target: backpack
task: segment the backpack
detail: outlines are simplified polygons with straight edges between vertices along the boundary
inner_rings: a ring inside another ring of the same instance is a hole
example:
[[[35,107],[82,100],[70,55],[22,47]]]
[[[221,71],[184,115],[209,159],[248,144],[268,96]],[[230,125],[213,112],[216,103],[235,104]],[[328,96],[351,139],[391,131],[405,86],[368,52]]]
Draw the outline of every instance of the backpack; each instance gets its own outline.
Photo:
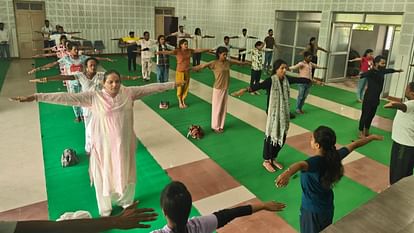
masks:
[[[193,139],[201,139],[204,135],[204,133],[200,125],[191,125],[189,128],[188,134],[187,135],[187,139],[190,135]]]
[[[79,163],[79,160],[76,155],[76,151],[72,149],[68,148],[64,150],[61,157],[61,163],[62,167],[66,167],[75,165]]]

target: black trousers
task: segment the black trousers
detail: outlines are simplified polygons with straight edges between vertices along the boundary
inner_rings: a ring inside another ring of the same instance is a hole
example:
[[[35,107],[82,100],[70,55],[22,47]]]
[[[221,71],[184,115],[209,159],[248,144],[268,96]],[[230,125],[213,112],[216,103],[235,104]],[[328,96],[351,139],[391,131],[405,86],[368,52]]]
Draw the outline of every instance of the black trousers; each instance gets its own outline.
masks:
[[[359,123],[359,130],[362,131],[363,131],[364,127],[365,129],[369,129],[371,125],[372,121],[375,116],[377,108],[379,104],[379,102],[377,101],[371,101],[364,99],[362,106],[362,111]]]
[[[239,60],[240,62],[240,60],[244,62],[246,57],[246,53],[241,54],[241,52],[245,52],[247,50],[245,49],[239,49],[238,61]]]
[[[279,152],[282,148],[285,143],[286,139],[286,136],[285,136],[283,141],[283,145],[281,146],[277,144],[275,145],[272,144],[271,139],[270,137],[265,138],[264,142],[263,153],[263,159],[266,160],[275,160],[277,157]]]
[[[390,172],[389,176],[390,182],[390,184],[393,184],[405,177],[413,175],[414,161],[414,147],[413,147],[402,145],[394,141],[393,142],[391,151]]]
[[[201,53],[194,53],[193,56],[193,66],[195,66],[200,65],[201,57]]]
[[[252,69],[251,71],[251,75],[250,86],[251,87],[255,84],[260,82],[261,72],[263,71],[259,70],[257,71]]]
[[[317,65],[318,59],[319,58],[315,55],[316,56],[312,56],[312,58],[311,62],[316,65]],[[316,68],[312,68],[312,79],[314,77],[315,69]]]
[[[135,52],[129,52],[127,53],[128,57],[128,70],[131,71],[131,66],[133,67],[133,71],[136,71],[136,61],[137,53]]]

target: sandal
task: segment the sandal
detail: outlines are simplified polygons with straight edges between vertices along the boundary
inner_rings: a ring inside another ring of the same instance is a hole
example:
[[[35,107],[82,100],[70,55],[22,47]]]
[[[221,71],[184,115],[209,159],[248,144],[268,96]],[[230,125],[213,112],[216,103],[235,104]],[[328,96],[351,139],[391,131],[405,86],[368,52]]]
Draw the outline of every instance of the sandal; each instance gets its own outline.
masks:
[[[263,166],[267,171],[272,173],[276,171],[273,167],[271,163],[267,160],[265,160],[262,165],[263,165]]]
[[[282,170],[283,169],[283,165],[275,160],[272,160],[272,165],[276,167],[277,169]]]

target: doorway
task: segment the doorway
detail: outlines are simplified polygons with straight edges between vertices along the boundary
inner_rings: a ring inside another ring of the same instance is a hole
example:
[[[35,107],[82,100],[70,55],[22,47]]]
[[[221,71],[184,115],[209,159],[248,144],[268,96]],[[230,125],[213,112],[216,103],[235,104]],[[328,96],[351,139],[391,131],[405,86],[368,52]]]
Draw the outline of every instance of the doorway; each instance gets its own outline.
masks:
[[[43,48],[43,38],[41,34],[34,31],[40,31],[40,30],[44,24],[45,18],[45,6],[44,2],[31,2],[15,1],[15,8],[16,24],[18,45],[19,55],[20,58],[31,58],[33,55],[33,49]]]
[[[175,10],[174,8],[166,7],[156,7],[155,10],[155,40],[160,35],[168,35],[174,32],[178,31],[178,17],[174,17]],[[170,37],[166,38],[168,43],[174,46],[176,45],[176,37]]]
[[[354,89],[356,85],[357,80],[349,77],[356,77],[359,72],[359,62],[347,62],[351,59],[363,56],[365,49],[372,49],[374,52],[374,56],[381,55],[387,57],[387,67],[394,68],[396,54],[398,54],[398,48],[400,36],[400,25],[402,21],[402,15],[395,15],[359,14],[338,13],[334,14],[331,33],[330,53],[328,59],[326,82],[333,82],[342,83],[345,89]],[[389,94],[390,82],[389,77],[386,77],[383,91],[383,95]]]

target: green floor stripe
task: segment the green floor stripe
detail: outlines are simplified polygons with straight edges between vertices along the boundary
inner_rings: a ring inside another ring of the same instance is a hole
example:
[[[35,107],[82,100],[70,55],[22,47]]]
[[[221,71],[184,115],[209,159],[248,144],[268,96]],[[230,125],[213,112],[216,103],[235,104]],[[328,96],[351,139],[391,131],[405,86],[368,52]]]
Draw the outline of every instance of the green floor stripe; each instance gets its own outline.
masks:
[[[84,152],[84,128],[83,124],[73,123],[73,113],[71,107],[41,103],[40,102],[39,107],[41,126],[42,142],[48,201],[49,215],[50,219],[55,219],[65,212],[80,210],[85,210],[90,211],[93,216],[98,216],[98,212],[97,207],[94,188],[89,185],[88,162]],[[155,208],[160,217],[157,221],[151,222],[152,228],[139,230],[132,230],[128,232],[145,232],[163,227],[166,223],[159,205],[160,193],[164,186],[170,182],[170,179],[165,172],[156,162],[152,156],[142,144],[138,142],[138,147],[136,152],[137,160],[137,170],[138,178],[136,192],[136,197],[141,201],[139,206]],[[78,153],[80,157],[80,164],[67,168],[62,168],[60,164],[60,156],[63,150],[69,147],[75,149]],[[63,91],[62,82],[49,82],[48,84],[37,84],[38,92],[48,92]],[[46,72],[39,72],[38,77],[53,75],[55,70],[49,70]],[[194,216],[199,214],[194,207],[190,215]],[[43,58],[39,63],[47,63]],[[123,231],[113,230],[112,232],[125,232]],[[114,211],[120,211],[120,208],[115,208]]]
[[[330,86],[324,86],[314,85],[311,89],[311,93],[309,94],[325,99],[347,106],[357,109],[361,110],[363,104],[356,102],[356,96],[355,92],[352,92],[338,88]],[[377,111],[376,115],[392,120],[396,114],[396,110],[385,109],[381,107],[388,102],[384,100],[381,100],[381,104]],[[250,76],[251,71],[249,66],[232,66],[232,70],[245,74]],[[208,54],[203,54],[202,59],[205,61],[211,61],[215,59],[214,55]],[[263,71],[262,73],[262,78],[266,77]],[[294,89],[297,89],[297,87],[293,86]]]
[[[184,110],[177,109],[176,96],[174,91],[170,91],[143,98],[144,103],[148,105],[183,135],[186,135],[189,124],[199,124],[205,129],[206,133],[205,138],[201,140],[192,140],[192,142],[215,161],[232,176],[251,191],[262,200],[273,200],[273,199],[287,203],[288,207],[284,212],[278,214],[297,230],[299,226],[300,187],[299,178],[292,179],[290,185],[285,189],[276,189],[273,182],[275,178],[280,172],[271,174],[264,170],[261,165],[262,161],[261,154],[262,148],[263,132],[234,117],[230,114],[227,114],[226,126],[224,134],[216,135],[210,129],[210,123],[211,105],[190,93],[186,101],[190,107]],[[363,186],[345,177],[335,189],[338,196],[335,200],[336,207],[335,214],[335,219],[339,219],[376,195],[375,193]],[[280,156],[281,160],[286,166],[294,162],[308,158],[304,154],[286,145]],[[172,99],[172,107],[167,111],[158,109],[159,99]],[[125,61],[120,60],[115,66],[119,67],[125,66]],[[358,193],[358,195],[350,197],[352,193]],[[103,64],[106,69],[110,68],[107,64]]]
[[[362,104],[356,101],[356,93],[352,92],[338,88],[325,85],[326,86],[313,85],[310,94],[325,99],[347,106],[357,109],[362,110]],[[382,107],[384,105],[388,102],[382,99],[375,115],[379,116],[393,120],[396,113],[396,109],[386,109]],[[292,88],[297,89],[297,86]]]
[[[11,62],[10,60],[0,59],[0,91],[1,91],[6,75]]]
[[[350,119],[339,114],[332,112],[326,110],[310,104],[306,103],[305,104],[304,108],[307,113],[304,115],[298,115],[292,122],[310,131],[312,131],[321,125],[329,126],[335,130],[338,138],[338,143],[345,145],[350,143],[354,139],[355,139],[358,132],[358,121]],[[390,150],[392,142],[391,137],[391,133],[374,127],[371,128],[371,133],[379,134],[384,136],[384,141],[376,144],[369,144],[361,148],[358,148],[357,151],[372,159],[377,161],[385,165],[389,166],[389,162]],[[266,107],[266,96],[264,91],[260,91],[262,95],[258,96],[246,94],[239,98],[241,100],[265,111]],[[212,87],[214,82],[214,74],[208,69],[206,69],[196,73],[191,73],[191,78]],[[230,82],[229,93],[233,92],[245,87],[249,84],[236,78],[231,78]],[[296,99],[290,98],[291,111],[295,111]],[[175,59],[171,59],[171,69],[175,69],[176,66]],[[232,65],[232,69],[239,66]]]

